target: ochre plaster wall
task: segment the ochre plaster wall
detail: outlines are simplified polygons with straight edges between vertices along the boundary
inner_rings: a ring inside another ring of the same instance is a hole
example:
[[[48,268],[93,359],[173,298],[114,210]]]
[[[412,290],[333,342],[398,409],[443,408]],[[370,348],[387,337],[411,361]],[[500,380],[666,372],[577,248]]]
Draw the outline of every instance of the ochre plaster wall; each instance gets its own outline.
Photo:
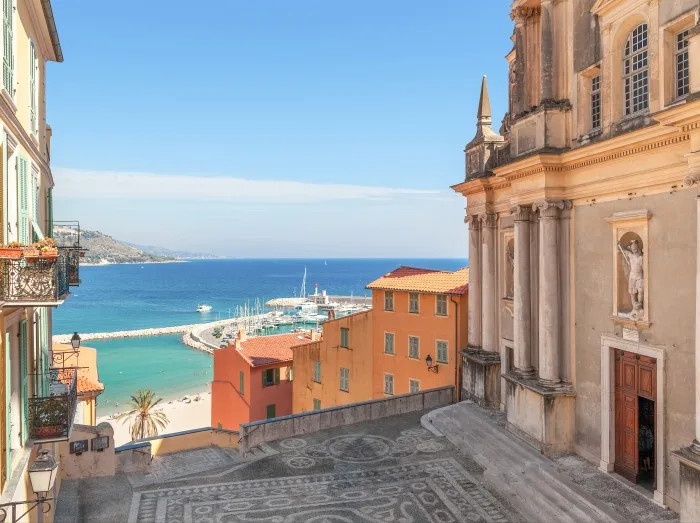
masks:
[[[696,190],[685,190],[638,198],[574,207],[574,226],[575,332],[576,445],[583,455],[594,461],[600,458],[601,432],[601,334],[622,335],[622,328],[611,321],[610,316],[613,309],[613,270],[612,227],[605,221],[612,213],[645,209],[652,214],[649,223],[649,245],[645,246],[645,255],[649,257],[649,294],[647,304],[651,327],[640,332],[640,343],[664,347],[666,360],[665,385],[665,454],[691,443],[694,433],[694,396],[688,392],[695,388],[694,369],[695,282],[696,246]],[[677,501],[679,494],[679,463],[668,456],[666,463],[666,494]]]
[[[249,365],[232,345],[227,348],[215,351],[213,356],[214,360],[213,371],[211,419],[211,426],[216,427],[220,426],[225,429],[237,431],[240,424],[250,421],[251,383],[251,374]],[[240,393],[240,371],[244,372],[244,394]]]

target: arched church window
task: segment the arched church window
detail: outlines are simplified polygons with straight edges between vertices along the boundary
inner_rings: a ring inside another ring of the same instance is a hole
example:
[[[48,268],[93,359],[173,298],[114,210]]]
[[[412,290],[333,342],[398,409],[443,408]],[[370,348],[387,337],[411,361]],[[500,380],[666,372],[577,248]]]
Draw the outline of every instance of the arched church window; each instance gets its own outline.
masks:
[[[632,115],[647,109],[649,104],[648,43],[648,24],[640,24],[630,34],[625,45],[623,65],[624,85],[625,115]]]

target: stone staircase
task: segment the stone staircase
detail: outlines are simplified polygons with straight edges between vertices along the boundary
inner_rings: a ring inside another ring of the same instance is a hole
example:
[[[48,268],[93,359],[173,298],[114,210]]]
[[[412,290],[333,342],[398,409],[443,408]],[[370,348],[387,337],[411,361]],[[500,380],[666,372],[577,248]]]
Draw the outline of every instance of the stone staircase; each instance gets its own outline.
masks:
[[[505,431],[502,414],[484,410],[470,402],[464,402],[432,411],[424,416],[421,422],[428,430],[439,432],[464,453],[476,461],[484,470],[483,480],[501,494],[528,521],[555,521],[559,523],[591,523],[637,521],[639,517],[631,517],[634,511],[626,510],[625,502],[631,495],[637,507],[640,503],[647,505],[645,512],[653,518],[648,521],[672,521],[677,519],[671,511],[665,510],[646,498],[599,471],[600,478],[594,478],[600,482],[608,481],[606,489],[619,489],[618,495],[611,497],[615,502],[595,497],[592,492],[576,484],[563,468],[511,434]]]

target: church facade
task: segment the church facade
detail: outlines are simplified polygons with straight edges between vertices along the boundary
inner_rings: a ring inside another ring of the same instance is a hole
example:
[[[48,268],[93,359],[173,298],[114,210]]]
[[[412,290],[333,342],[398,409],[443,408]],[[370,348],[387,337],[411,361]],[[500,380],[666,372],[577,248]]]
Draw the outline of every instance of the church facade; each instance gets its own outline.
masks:
[[[684,521],[700,521],[700,291],[700,199],[700,2],[696,0],[517,0],[512,3],[513,49],[506,57],[509,70],[509,109],[498,133],[493,128],[486,78],[478,108],[476,137],[465,147],[465,180],[452,188],[466,197],[470,268],[468,348],[463,352],[463,397],[506,412],[507,428],[547,455],[572,452],[647,489],[648,496],[680,513]]]

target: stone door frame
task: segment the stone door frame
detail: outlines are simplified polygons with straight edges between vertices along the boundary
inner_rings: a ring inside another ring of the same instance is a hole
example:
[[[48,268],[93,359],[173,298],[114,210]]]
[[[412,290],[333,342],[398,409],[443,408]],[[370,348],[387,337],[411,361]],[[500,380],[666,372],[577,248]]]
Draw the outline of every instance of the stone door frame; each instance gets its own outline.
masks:
[[[657,393],[656,406],[655,435],[655,443],[657,450],[655,458],[656,488],[653,493],[653,498],[655,502],[665,507],[665,440],[664,436],[665,400],[664,375],[665,361],[665,348],[622,339],[613,335],[603,334],[601,338],[601,451],[600,470],[606,473],[610,473],[614,471],[615,456],[615,349],[655,358],[657,367],[656,372],[657,378],[656,389]]]

